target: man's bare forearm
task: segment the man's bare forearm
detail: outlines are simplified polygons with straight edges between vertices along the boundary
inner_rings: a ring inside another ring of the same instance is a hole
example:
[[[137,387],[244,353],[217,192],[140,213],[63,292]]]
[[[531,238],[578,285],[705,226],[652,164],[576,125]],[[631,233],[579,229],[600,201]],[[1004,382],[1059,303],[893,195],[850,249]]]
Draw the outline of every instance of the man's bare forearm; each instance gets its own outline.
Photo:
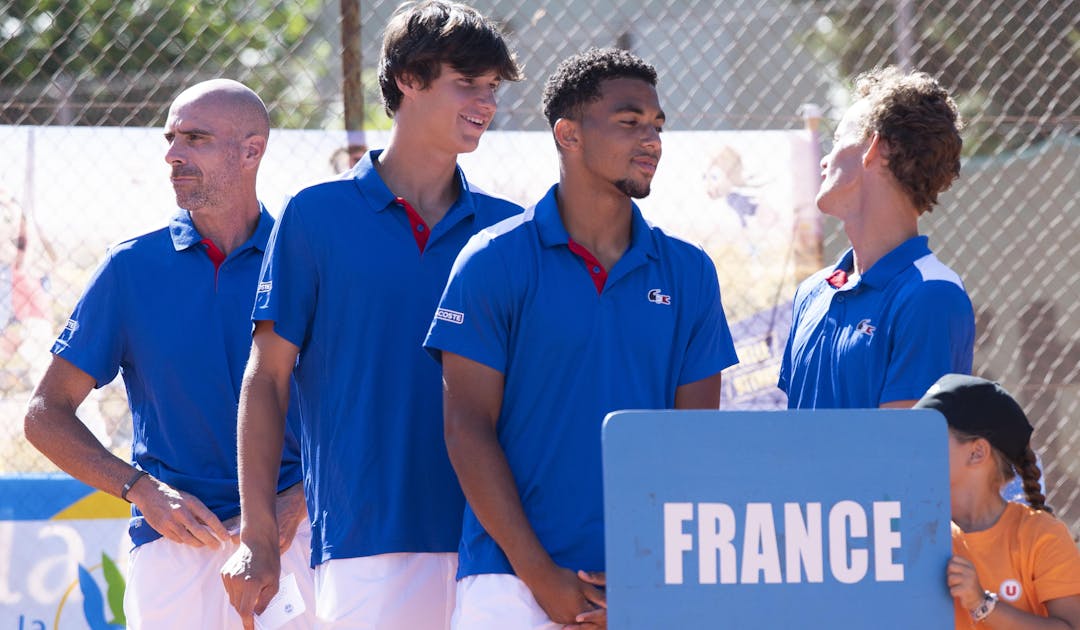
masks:
[[[245,376],[241,396],[238,421],[238,450],[239,484],[241,503],[241,538],[246,541],[251,536],[266,538],[265,542],[277,538],[276,513],[276,486],[281,463],[286,411],[288,404],[288,385],[283,389],[271,378],[259,372],[258,367],[250,367]]]
[[[466,426],[448,429],[446,436],[450,458],[469,503],[481,524],[507,556],[516,574],[528,584],[537,572],[553,567],[552,560],[539,541],[525,514],[513,476],[494,430],[479,423],[470,423]]]

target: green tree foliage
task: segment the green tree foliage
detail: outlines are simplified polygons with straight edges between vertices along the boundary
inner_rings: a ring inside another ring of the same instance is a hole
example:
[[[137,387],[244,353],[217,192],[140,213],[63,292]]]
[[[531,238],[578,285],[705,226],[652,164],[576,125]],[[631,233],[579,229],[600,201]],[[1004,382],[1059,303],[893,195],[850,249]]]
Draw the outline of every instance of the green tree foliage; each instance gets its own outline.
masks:
[[[913,67],[936,77],[952,91],[970,127],[965,134],[965,153],[988,154],[1021,148],[1060,133],[1076,133],[1075,107],[1080,100],[1080,25],[1077,19],[1075,0],[1018,0],[1012,3],[995,0],[910,0],[911,19],[907,22]],[[903,21],[898,10],[900,1],[868,3],[829,3],[810,41],[821,54],[836,61],[841,76],[850,78],[875,66],[898,62]]]
[[[322,126],[335,103],[334,77],[328,77],[328,62],[337,47],[326,40],[313,28],[325,6],[318,0],[245,0],[241,2],[214,2],[195,0],[10,0],[0,3],[0,117],[0,124],[160,125],[171,98],[184,87],[200,80],[222,76],[244,81],[267,101],[276,126]]]

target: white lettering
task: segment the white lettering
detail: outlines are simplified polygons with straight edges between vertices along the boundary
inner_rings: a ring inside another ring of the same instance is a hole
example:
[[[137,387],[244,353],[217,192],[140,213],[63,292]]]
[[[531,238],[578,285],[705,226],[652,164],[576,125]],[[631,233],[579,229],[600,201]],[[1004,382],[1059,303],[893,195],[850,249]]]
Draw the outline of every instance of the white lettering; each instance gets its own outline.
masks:
[[[462,324],[464,319],[464,314],[460,312],[442,308],[436,310],[435,318],[437,319],[456,324]]]
[[[692,550],[693,544],[693,536],[683,532],[683,522],[693,520],[693,503],[664,503],[665,584],[683,584],[683,553]]]
[[[75,528],[64,525],[45,525],[39,530],[38,538],[57,537],[64,543],[66,551],[43,559],[36,564],[27,576],[27,584],[30,595],[39,603],[56,602],[64,593],[70,584],[77,579],[77,566],[85,561],[85,550],[83,541],[79,533]]]
[[[22,594],[18,592],[13,592],[10,587],[10,570],[13,563],[9,560],[13,557],[14,521],[0,521],[0,558],[4,558],[0,563],[0,604],[9,605],[18,603],[22,598]]]
[[[896,501],[873,502],[875,580],[880,581],[904,581],[904,566],[893,562],[893,550],[901,548],[901,534],[891,528],[894,519],[898,521],[901,514],[900,503]]]
[[[736,528],[734,511],[725,503],[699,503],[698,507],[699,533],[699,584],[716,584],[719,568],[719,581],[723,584],[736,584],[736,551],[733,544]],[[719,566],[717,562],[718,553],[720,558]]]
[[[822,516],[821,503],[814,502],[806,504],[806,520],[803,519],[799,503],[785,503],[784,508],[785,539],[786,581],[790,583],[800,583],[802,578],[802,569],[806,570],[807,582],[812,583],[823,583]]]
[[[829,544],[830,568],[834,577],[842,583],[856,583],[865,577],[868,567],[868,551],[864,549],[851,549],[849,564],[847,543],[849,538],[865,538],[867,534],[867,525],[866,514],[860,505],[853,501],[839,501],[829,512]]]
[[[897,501],[872,502],[873,540],[867,544],[852,546],[855,541],[870,536],[867,510],[858,502],[843,499],[829,509],[826,533],[822,502],[783,503],[783,527],[778,529],[773,504],[764,502],[748,503],[740,514],[730,504],[677,502],[663,503],[665,584],[683,584],[685,577],[685,554],[693,552],[696,543],[698,558],[698,584],[758,584],[799,583],[804,580],[809,583],[823,583],[825,570],[824,549],[828,544],[828,564],[831,575],[838,583],[853,584],[868,578],[871,559],[869,547],[873,546],[874,580],[881,582],[904,581],[904,565],[896,560],[902,545],[900,530],[901,504]],[[736,538],[742,527],[741,559]],[[696,512],[697,528],[687,528],[686,523],[694,521]],[[781,537],[783,541],[783,563],[780,554]]]
[[[781,583],[782,575],[771,503],[749,503],[746,507],[746,522],[744,530],[743,551],[743,561],[741,583],[758,584],[759,573],[764,572],[764,583]]]

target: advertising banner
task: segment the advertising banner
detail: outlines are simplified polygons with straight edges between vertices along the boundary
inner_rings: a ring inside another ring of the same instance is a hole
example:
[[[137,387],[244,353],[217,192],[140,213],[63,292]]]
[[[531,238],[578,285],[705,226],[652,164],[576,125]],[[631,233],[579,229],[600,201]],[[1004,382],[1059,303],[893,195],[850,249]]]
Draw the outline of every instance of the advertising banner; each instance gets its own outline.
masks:
[[[0,477],[0,628],[16,630],[109,630],[125,627],[122,605],[128,552],[132,546],[127,533],[128,504],[61,474],[49,475],[7,475]]]

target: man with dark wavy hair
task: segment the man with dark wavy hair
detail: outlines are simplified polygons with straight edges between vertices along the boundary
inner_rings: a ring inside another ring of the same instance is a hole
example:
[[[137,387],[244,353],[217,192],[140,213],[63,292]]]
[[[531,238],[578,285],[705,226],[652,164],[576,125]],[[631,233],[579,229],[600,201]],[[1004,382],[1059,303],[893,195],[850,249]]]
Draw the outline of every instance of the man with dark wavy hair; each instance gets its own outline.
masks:
[[[820,211],[841,220],[852,247],[836,263],[805,280],[796,292],[792,326],[781,368],[779,387],[787,393],[789,408],[845,408],[910,407],[942,374],[971,372],[975,327],[973,309],[960,277],[936,258],[918,231],[919,216],[932,210],[939,196],[959,176],[962,123],[952,98],[933,78],[922,72],[904,73],[892,66],[861,75],[856,81],[855,101],[840,120],[831,152],[822,159],[822,184],[816,200]]]
[[[394,120],[386,150],[372,150],[340,178],[305,188],[288,200],[266,252],[254,313],[253,347],[241,397],[239,420],[240,481],[242,504],[241,549],[222,572],[234,604],[246,619],[264,608],[277,589],[273,507],[269,500],[275,474],[270,456],[280,449],[282,411],[290,396],[289,376],[295,372],[301,415],[303,465],[312,530],[312,561],[316,566],[316,606],[321,628],[405,630],[446,628],[453,606],[463,500],[442,440],[441,373],[420,346],[454,259],[471,235],[522,210],[519,206],[472,188],[457,165],[458,154],[474,151],[496,112],[496,92],[502,80],[518,80],[520,70],[497,27],[469,6],[436,0],[401,6],[386,28],[379,72],[385,107]]]
[[[633,200],[647,196],[661,155],[661,132],[665,119],[656,88],[655,69],[623,49],[594,49],[565,60],[547,80],[543,106],[558,152],[561,178],[531,210],[473,237],[457,260],[424,345],[443,363],[447,448],[468,502],[462,536],[455,630],[560,630],[565,624],[592,629],[606,627],[606,598],[600,588],[605,570],[600,428],[607,413],[621,409],[718,408],[722,370],[737,361],[723,309],[714,264],[700,247],[672,237],[647,223]]]

